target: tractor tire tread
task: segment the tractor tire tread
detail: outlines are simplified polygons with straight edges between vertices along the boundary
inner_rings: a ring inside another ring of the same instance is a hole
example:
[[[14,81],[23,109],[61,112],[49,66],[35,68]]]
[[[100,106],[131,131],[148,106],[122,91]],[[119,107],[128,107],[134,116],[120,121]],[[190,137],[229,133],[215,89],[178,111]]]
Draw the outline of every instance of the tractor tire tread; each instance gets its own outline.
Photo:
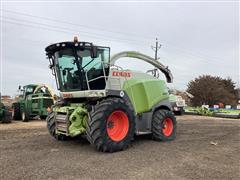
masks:
[[[93,107],[91,112],[89,114],[89,119],[87,123],[86,133],[88,141],[95,146],[95,147],[98,151],[107,152],[114,152],[126,149],[129,146],[130,142],[133,138],[135,131],[135,120],[134,111],[131,105],[127,102],[120,98],[114,97],[110,97],[101,101]],[[116,142],[110,139],[107,134],[106,129],[106,121],[109,115],[116,109],[120,109],[124,111],[128,115],[129,123],[129,129],[128,133],[124,139],[118,142]]]
[[[13,106],[14,116],[12,118],[15,120],[21,120],[21,110],[20,103],[14,103]]]
[[[176,134],[177,122],[175,117],[173,113],[169,110],[163,109],[159,109],[154,112],[152,122],[152,137],[154,140],[166,142],[167,141],[171,141],[175,139],[176,138]],[[163,120],[166,118],[171,118],[173,123],[173,131],[171,135],[169,136],[168,137],[163,134],[162,130],[162,126]]]

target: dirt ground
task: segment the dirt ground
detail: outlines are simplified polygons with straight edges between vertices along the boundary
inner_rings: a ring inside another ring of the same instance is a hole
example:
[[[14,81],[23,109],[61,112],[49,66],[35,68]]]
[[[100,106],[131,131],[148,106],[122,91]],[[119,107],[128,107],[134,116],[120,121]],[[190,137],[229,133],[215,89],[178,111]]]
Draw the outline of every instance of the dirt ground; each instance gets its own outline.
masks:
[[[131,147],[124,151],[115,153],[104,153],[98,152],[91,146],[87,143],[76,140],[61,142],[55,140],[48,134],[45,121],[36,120],[26,123],[15,121],[10,124],[0,124],[0,180],[11,179],[112,179],[210,179],[240,179],[240,120],[234,120],[195,116],[182,116],[177,118],[178,122],[178,126],[177,137],[175,141],[165,143],[153,141],[147,136],[141,136],[136,138]]]

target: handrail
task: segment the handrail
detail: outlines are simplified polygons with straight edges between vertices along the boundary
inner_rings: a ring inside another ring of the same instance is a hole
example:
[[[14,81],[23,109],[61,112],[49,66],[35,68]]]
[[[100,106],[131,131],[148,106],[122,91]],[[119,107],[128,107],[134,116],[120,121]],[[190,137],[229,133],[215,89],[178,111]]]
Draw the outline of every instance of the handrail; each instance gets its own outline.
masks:
[[[99,64],[100,63],[102,64],[103,72],[104,75],[102,76],[97,77],[89,80],[88,78],[88,74],[89,70],[90,70],[92,69],[88,69],[85,74],[86,79],[87,83],[88,90],[91,90],[89,84],[89,82],[91,82],[97,79],[99,79],[103,77],[104,77],[105,81],[105,85],[107,82],[107,78],[105,68],[104,64],[105,65],[107,65],[111,67],[117,67],[118,71],[119,69],[122,70],[123,70],[123,68],[117,65],[115,65],[101,61],[96,63],[91,67],[93,67]],[[126,81],[126,79],[128,78],[124,77]],[[108,78],[110,78],[109,75]],[[117,78],[115,77],[114,77],[115,79]],[[119,77],[118,79],[120,79]],[[121,86],[121,83],[120,84]]]

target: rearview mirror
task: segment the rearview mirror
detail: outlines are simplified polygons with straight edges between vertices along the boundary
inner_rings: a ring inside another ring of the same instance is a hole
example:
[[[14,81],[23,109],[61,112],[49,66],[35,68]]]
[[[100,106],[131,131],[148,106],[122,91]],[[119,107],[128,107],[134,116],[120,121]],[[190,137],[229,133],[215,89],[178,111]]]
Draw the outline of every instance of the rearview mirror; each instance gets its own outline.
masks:
[[[91,51],[91,58],[97,58],[98,56],[97,51],[97,47],[96,46],[92,46]]]
[[[66,74],[66,70],[63,70],[62,72],[64,77]]]

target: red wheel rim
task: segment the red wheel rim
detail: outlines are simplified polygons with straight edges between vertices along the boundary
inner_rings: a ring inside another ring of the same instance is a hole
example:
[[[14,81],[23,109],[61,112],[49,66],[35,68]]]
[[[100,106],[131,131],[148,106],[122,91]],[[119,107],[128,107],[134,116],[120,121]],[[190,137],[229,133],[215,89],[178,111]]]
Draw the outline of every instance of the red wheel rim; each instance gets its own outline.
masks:
[[[164,135],[166,136],[170,136],[172,134],[173,130],[173,122],[171,118],[166,118],[165,120],[164,118],[162,130]]]
[[[123,140],[126,136],[128,132],[129,128],[129,123],[127,115],[122,111],[115,111],[111,113],[107,120],[107,132],[109,137],[114,141],[119,141]]]

